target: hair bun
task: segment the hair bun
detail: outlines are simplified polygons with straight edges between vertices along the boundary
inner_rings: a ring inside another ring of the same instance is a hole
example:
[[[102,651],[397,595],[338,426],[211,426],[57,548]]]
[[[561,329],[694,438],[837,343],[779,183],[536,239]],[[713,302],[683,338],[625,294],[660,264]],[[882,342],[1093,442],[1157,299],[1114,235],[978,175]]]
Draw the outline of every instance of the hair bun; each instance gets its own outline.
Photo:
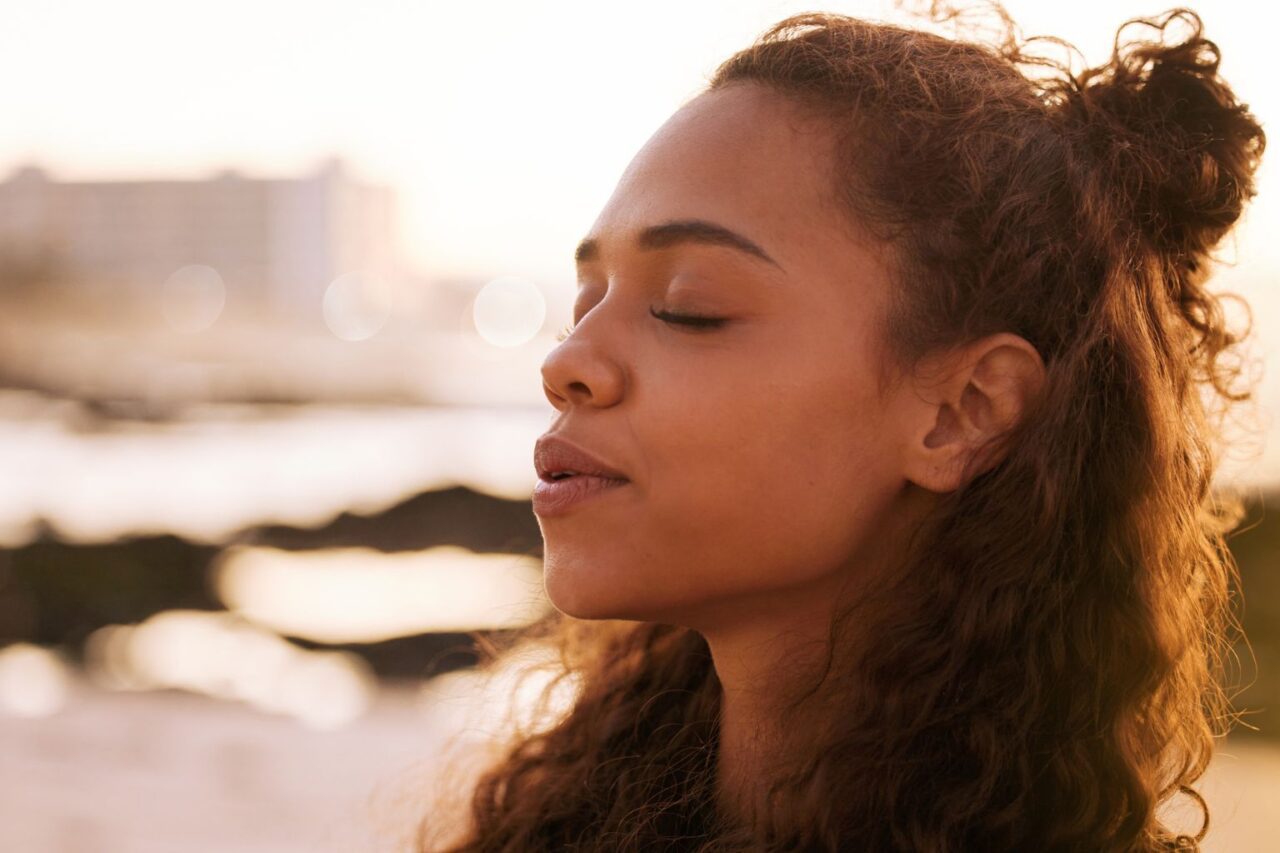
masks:
[[[1061,116],[1070,130],[1079,134],[1081,146],[1101,168],[1105,193],[1116,202],[1117,213],[1130,221],[1155,249],[1172,254],[1176,265],[1191,273],[1202,269],[1202,260],[1239,217],[1246,202],[1255,194],[1253,178],[1266,142],[1260,124],[1219,75],[1220,51],[1215,43],[1202,37],[1202,20],[1190,9],[1178,8],[1152,19],[1134,18],[1119,26],[1110,62],[1077,74],[1060,105]],[[1156,30],[1156,39],[1121,41],[1125,31],[1135,24]],[[1191,27],[1185,39],[1166,44],[1166,35],[1176,21]]]

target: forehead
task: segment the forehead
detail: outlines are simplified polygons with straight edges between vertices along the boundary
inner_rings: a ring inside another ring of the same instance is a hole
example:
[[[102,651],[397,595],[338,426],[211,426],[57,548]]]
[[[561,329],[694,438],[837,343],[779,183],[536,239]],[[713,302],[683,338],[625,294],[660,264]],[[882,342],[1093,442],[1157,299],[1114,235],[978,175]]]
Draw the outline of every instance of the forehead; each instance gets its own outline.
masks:
[[[633,234],[654,223],[676,219],[702,219],[722,224],[752,239],[787,268],[830,243],[841,230],[832,214],[829,190],[833,136],[823,124],[806,115],[786,97],[759,84],[735,84],[702,94],[685,104],[653,134],[629,164],[612,195],[589,232],[601,242],[604,257],[630,243]]]

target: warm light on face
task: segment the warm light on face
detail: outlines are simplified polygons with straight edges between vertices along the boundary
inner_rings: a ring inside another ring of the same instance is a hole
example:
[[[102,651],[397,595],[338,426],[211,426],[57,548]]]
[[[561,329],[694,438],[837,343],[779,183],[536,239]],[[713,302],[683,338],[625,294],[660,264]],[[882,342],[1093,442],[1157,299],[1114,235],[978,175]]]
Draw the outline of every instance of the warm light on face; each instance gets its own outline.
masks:
[[[573,335],[547,357],[541,370],[545,394],[557,411],[551,430],[621,473],[635,472],[634,482],[606,489],[587,478],[541,484],[546,590],[555,607],[575,617],[670,621],[696,628],[723,617],[726,605],[751,610],[789,595],[820,599],[901,487],[892,449],[895,424],[886,424],[874,366],[886,274],[876,256],[833,221],[825,197],[832,137],[826,125],[808,121],[784,96],[759,85],[743,85],[700,95],[676,111],[634,156],[577,252],[581,281]]]

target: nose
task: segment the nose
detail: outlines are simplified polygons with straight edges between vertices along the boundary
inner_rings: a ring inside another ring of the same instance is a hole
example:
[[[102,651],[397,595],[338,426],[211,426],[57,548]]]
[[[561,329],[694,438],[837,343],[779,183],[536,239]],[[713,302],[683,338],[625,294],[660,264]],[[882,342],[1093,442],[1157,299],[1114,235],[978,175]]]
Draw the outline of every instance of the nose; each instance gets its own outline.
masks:
[[[545,358],[541,368],[544,394],[556,409],[563,411],[573,405],[586,405],[603,408],[616,404],[622,397],[625,378],[622,368],[596,337],[603,329],[590,327],[590,320],[586,318],[577,325],[574,332]]]

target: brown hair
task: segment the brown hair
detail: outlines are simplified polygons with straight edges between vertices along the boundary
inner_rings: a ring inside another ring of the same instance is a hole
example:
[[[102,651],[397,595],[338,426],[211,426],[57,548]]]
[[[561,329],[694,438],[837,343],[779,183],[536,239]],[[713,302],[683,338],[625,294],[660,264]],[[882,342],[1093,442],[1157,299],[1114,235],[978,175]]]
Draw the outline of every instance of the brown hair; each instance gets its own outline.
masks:
[[[791,751],[796,764],[769,780],[768,807],[752,827],[730,825],[713,807],[719,685],[704,639],[689,628],[646,622],[582,621],[555,614],[520,637],[556,648],[559,677],[577,685],[573,705],[548,727],[520,733],[468,794],[470,827],[453,851],[604,850],[1195,850],[1208,825],[1208,809],[1193,787],[1233,717],[1224,687],[1226,654],[1238,626],[1230,606],[1238,578],[1223,538],[1240,521],[1240,499],[1211,490],[1226,409],[1252,394],[1232,388],[1242,368],[1231,356],[1247,335],[1228,329],[1220,297],[1205,289],[1213,249],[1241,216],[1266,139],[1260,126],[1219,75],[1219,50],[1185,8],[1121,26],[1108,63],[1077,72],[1030,49],[1057,39],[1021,39],[1002,8],[993,5],[1006,29],[990,46],[824,12],[786,17],[715,70],[709,89],[749,82],[769,86],[828,119],[839,141],[831,188],[851,221],[878,234],[894,252],[897,291],[885,331],[897,364],[908,368],[930,353],[1001,331],[1019,333],[1037,348],[1047,367],[1046,391],[1005,442],[1001,461],[941,498],[890,582],[858,599],[833,624],[822,691],[839,699],[840,713]],[[1205,820],[1194,838],[1164,826],[1155,808],[1181,791],[1198,802]],[[842,643],[851,622],[874,625],[874,644]],[[417,843],[426,848],[435,815],[428,814]]]

